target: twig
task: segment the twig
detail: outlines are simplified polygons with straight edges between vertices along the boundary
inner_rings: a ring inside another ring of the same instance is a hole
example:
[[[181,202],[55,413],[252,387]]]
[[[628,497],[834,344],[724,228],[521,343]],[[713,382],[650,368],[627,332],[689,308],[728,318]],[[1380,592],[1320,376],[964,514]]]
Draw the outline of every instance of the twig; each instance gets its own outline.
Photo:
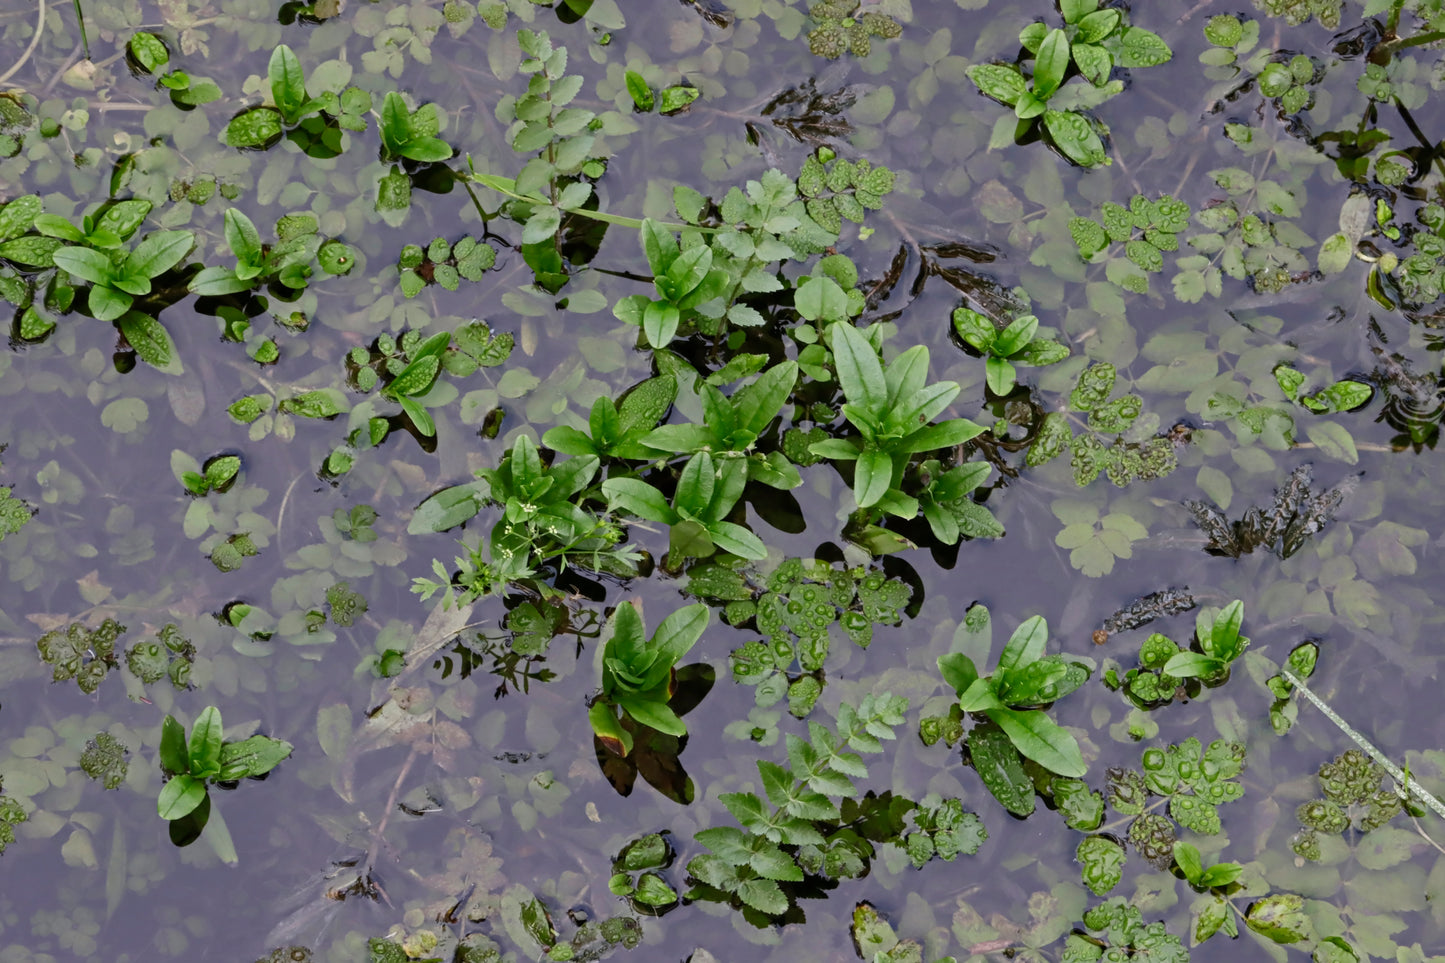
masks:
[[[1441,817],[1445,817],[1445,804],[1418,784],[1379,750],[1346,722],[1286,667],[1281,667],[1280,672],[1284,677],[1389,774],[1397,783],[1396,792],[1402,796],[1412,794]]]
[[[377,827],[372,832],[373,839],[369,848],[364,866],[368,871],[375,862],[392,812],[395,808],[403,784],[418,754],[418,748],[413,745],[394,783]]]
[[[30,43],[22,55],[0,78],[0,84],[8,81],[28,60],[36,48],[43,33],[44,21],[46,11],[45,0],[38,0],[38,15],[36,27]]]
[[[1445,855],[1445,849],[1426,832],[1420,824],[1420,820],[1411,814],[1411,821],[1417,833],[1429,844],[1443,855]]]

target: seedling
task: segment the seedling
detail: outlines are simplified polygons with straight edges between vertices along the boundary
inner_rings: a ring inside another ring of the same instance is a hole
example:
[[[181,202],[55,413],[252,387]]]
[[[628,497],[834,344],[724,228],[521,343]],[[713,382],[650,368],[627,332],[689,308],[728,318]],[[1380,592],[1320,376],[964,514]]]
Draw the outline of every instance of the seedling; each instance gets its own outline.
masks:
[[[607,750],[622,757],[633,752],[633,735],[620,723],[619,712],[635,721],[665,734],[681,736],[688,732],[685,724],[668,704],[676,690],[676,665],[698,641],[709,623],[710,613],[705,605],[698,603],[681,608],[664,619],[650,639],[646,637],[642,617],[632,602],[619,605],[611,621],[612,632],[603,649],[601,690],[588,714],[595,735]]]

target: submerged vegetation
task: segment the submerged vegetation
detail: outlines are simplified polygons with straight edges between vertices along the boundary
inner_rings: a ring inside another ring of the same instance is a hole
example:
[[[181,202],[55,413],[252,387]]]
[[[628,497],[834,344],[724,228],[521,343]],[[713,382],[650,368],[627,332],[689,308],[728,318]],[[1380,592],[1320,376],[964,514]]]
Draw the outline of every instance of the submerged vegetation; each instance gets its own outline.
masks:
[[[1445,294],[1445,116],[1437,108],[1445,9],[1427,0],[1273,2],[1181,13],[1102,2],[699,0],[623,6],[613,0],[83,2],[0,15],[0,44],[16,54],[0,81],[0,298],[13,307],[9,351],[0,355],[0,574],[0,878],[33,880],[0,894],[0,959],[183,957],[218,947],[260,960],[776,959],[855,954],[874,963],[952,963],[972,959],[1185,961],[1206,940],[1260,960],[1445,960],[1445,755],[1433,745],[1437,631],[1441,301]]]

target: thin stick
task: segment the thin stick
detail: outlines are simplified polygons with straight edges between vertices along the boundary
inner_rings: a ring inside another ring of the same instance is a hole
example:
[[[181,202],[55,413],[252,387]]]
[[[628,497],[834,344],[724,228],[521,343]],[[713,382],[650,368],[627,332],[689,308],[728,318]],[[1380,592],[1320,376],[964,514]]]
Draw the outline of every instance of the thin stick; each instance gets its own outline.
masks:
[[[1396,791],[1401,795],[1412,794],[1441,817],[1445,817],[1445,804],[1421,787],[1372,744],[1348,724],[1286,667],[1281,667],[1280,671],[1283,676],[1389,774],[1398,784]]]
[[[36,27],[30,43],[20,58],[0,78],[0,84],[8,81],[28,60],[36,48],[43,32],[45,13],[46,13],[45,0],[38,0],[38,17]]]

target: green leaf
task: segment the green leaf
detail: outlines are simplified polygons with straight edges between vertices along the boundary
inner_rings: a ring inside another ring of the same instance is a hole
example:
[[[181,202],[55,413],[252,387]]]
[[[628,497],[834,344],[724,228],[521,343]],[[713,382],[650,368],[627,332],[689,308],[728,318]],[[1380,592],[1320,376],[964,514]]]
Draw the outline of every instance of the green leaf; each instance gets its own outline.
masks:
[[[1246,912],[1245,921],[1249,928],[1277,943],[1286,944],[1298,942],[1307,938],[1312,930],[1309,918],[1304,911],[1304,901],[1300,895],[1286,893],[1267,896],[1251,904]]]
[[[670,667],[676,664],[700,639],[709,622],[710,612],[706,605],[699,603],[681,608],[668,615],[657,628],[652,640],[658,659]]]
[[[660,907],[670,905],[678,901],[677,893],[657,873],[645,873],[639,878],[634,899],[645,906]]]
[[[1229,886],[1240,878],[1243,874],[1243,866],[1237,863],[1228,862],[1214,864],[1205,869],[1198,879],[1194,881],[1197,886],[1208,889]]]
[[[1096,44],[1106,39],[1120,27],[1122,18],[1119,9],[1103,9],[1092,12],[1077,21],[1078,30],[1075,36],[1076,42],[1087,44]]]
[[[188,772],[189,766],[185,728],[178,720],[169,714],[163,719],[159,752],[161,767],[173,774],[182,774]]]
[[[100,251],[82,247],[61,247],[53,252],[51,257],[55,266],[83,280],[99,285],[109,284],[115,273],[115,269],[110,258]]]
[[[984,354],[989,354],[998,336],[997,328],[987,317],[966,307],[958,307],[952,314],[952,320],[955,331],[965,342]]]
[[[281,412],[308,418],[323,419],[333,417],[349,409],[345,397],[338,389],[315,389],[278,402],[278,408]]]
[[[421,435],[428,438],[434,437],[436,433],[434,421],[425,406],[415,398],[410,396],[401,396],[396,399],[408,417]]]
[[[1096,220],[1080,217],[1072,217],[1069,222],[1070,233],[1082,257],[1087,260],[1108,247],[1110,239],[1105,230]]]
[[[346,275],[351,269],[355,259],[352,251],[347,245],[339,241],[331,240],[321,245],[317,252],[317,260],[323,270],[332,275]],[[488,245],[478,245],[479,249],[490,253],[490,261],[480,268],[484,271],[495,261],[495,253]],[[487,260],[486,255],[474,260]]]
[[[858,447],[848,440],[844,439],[826,439],[822,441],[810,443],[809,448],[810,453],[816,456],[833,460],[856,460],[860,457],[861,453]]]
[[[693,424],[671,424],[660,426],[642,437],[640,443],[658,451],[678,453],[693,453],[702,449],[720,443],[717,435],[705,425]]]
[[[184,259],[194,245],[194,236],[189,230],[157,231],[142,241],[129,256],[124,265],[126,275],[133,277],[155,278],[174,267]]]
[[[1239,633],[1242,626],[1243,614],[1243,602],[1235,599],[1215,617],[1211,627],[1210,636],[1205,645],[1206,652],[1215,658],[1228,662],[1233,661],[1242,651]]]
[[[1200,653],[1190,652],[1181,652],[1168,660],[1162,670],[1165,674],[1176,678],[1211,677],[1219,674],[1227,668],[1227,664],[1218,659]]]
[[[1076,859],[1081,865],[1082,880],[1096,896],[1104,896],[1121,881],[1127,855],[1120,844],[1108,836],[1096,835],[1081,840],[1076,849]]]
[[[1191,844],[1181,841],[1175,841],[1173,850],[1174,859],[1187,880],[1192,883],[1197,884],[1204,871],[1202,859],[1198,849]]]
[[[620,508],[638,517],[663,524],[671,524],[677,521],[678,517],[669,504],[665,496],[653,486],[639,479],[631,478],[610,478],[602,483],[602,490],[612,508]]]
[[[1055,145],[1069,160],[1086,168],[1105,166],[1109,161],[1101,140],[1090,122],[1080,114],[1070,111],[1046,110],[1043,114],[1043,123]]]
[[[986,382],[990,391],[995,395],[1001,397],[1011,393],[1016,383],[1016,370],[1010,362],[1001,357],[989,356],[986,361]]]
[[[959,693],[959,707],[965,711],[975,712],[1004,707],[996,692],[992,678],[979,678],[969,685],[963,692]]]
[[[192,726],[188,748],[189,771],[192,775],[199,778],[213,776],[218,772],[223,735],[223,727],[219,709],[214,706],[207,706],[198,716]]]
[[[1204,29],[1204,35],[1210,44],[1221,47],[1234,47],[1243,39],[1244,31],[1243,25],[1239,19],[1231,15],[1223,14],[1211,17],[1206,23]]]
[[[674,303],[680,302],[703,282],[711,269],[713,257],[711,247],[699,245],[682,252],[669,266],[665,275],[661,278],[654,278],[655,286],[663,297]]]
[[[1306,425],[1305,433],[1312,443],[1328,456],[1349,464],[1356,464],[1358,460],[1358,451],[1352,436],[1347,428],[1336,422],[1323,422]]]
[[[1340,273],[1346,269],[1354,258],[1354,245],[1344,233],[1336,232],[1325,239],[1320,245],[1317,256],[1317,268],[1326,275]]]
[[[1001,332],[995,337],[991,350],[994,355],[1006,358],[1017,354],[1034,338],[1038,328],[1038,319],[1032,315],[1025,315],[1015,319]]]
[[[854,488],[855,497],[860,508],[867,508],[876,504],[890,489],[894,463],[888,453],[875,449],[865,449],[859,457],[855,467]]]
[[[853,914],[852,933],[854,944],[864,960],[876,961],[897,945],[899,941],[891,926],[879,916],[875,908],[867,902],[860,902],[855,907]]]
[[[441,359],[437,354],[431,353],[423,354],[419,353],[388,385],[382,394],[393,399],[412,398],[425,394],[431,387],[441,371]],[[449,340],[449,333],[443,332],[444,344]]]
[[[1070,62],[1070,48],[1066,33],[1062,28],[1054,28],[1045,37],[1037,54],[1034,70],[1032,93],[1039,101],[1047,101],[1059,87],[1062,82]]]
[[[1021,120],[1028,120],[1039,116],[1047,110],[1046,102],[1038,98],[1030,91],[1026,91],[1019,98],[1015,106],[1015,114]]]
[[[1041,710],[1022,711],[1002,708],[985,711],[989,718],[1002,728],[1021,754],[1051,771],[1068,777],[1082,778],[1087,770],[1078,744],[1074,737],[1055,723]]]
[[[289,742],[258,734],[241,741],[224,743],[220,750],[218,780],[227,781],[264,775],[292,754],[293,747]]]
[[[707,451],[695,453],[685,465],[678,480],[674,501],[678,512],[686,516],[702,517],[711,505],[716,484],[716,473],[713,459]]]
[[[822,321],[829,323],[844,321],[848,318],[848,299],[841,287],[832,279],[827,277],[814,276],[802,284],[794,294],[794,305],[799,314],[808,321]]]
[[[996,674],[997,682],[996,691],[1001,703],[1012,706],[1031,706],[1053,701],[1058,697],[1058,688],[1070,674],[1069,666],[1058,656],[1038,660],[1008,672]]]
[[[152,73],[169,63],[169,54],[162,39],[156,34],[148,32],[136,32],[129,40],[127,48],[134,61],[147,73]]]
[[[205,481],[210,488],[218,488],[223,487],[237,475],[241,466],[241,460],[239,456],[230,455],[213,459],[207,464],[204,474]]]
[[[969,731],[967,743],[970,760],[990,793],[1010,812],[1019,816],[1028,816],[1034,811],[1036,804],[1034,787],[1023,767],[1017,750],[1006,733],[993,724],[980,724]]]
[[[400,169],[398,165],[393,165],[390,170],[378,179],[377,189],[376,210],[382,214],[387,223],[397,226],[404,220],[404,212],[409,209],[411,196],[411,181]]]
[[[1332,936],[1322,939],[1312,955],[1313,963],[1359,963],[1360,958],[1350,943],[1341,937]]]
[[[663,227],[651,219],[645,219],[640,230],[640,237],[645,255],[655,278],[665,276],[668,269],[679,254],[677,240],[670,230]]]
[[[766,879],[751,879],[740,883],[737,892],[739,898],[748,906],[761,913],[771,916],[780,916],[787,911],[789,904],[788,900],[775,881]]]
[[[639,72],[627,70],[625,74],[626,87],[637,109],[642,112],[650,112],[654,106],[654,95],[650,87]]]
[[[22,265],[45,268],[53,265],[53,254],[65,245],[60,239],[31,235],[27,235],[0,242],[0,257]]]
[[[158,799],[158,811],[161,818],[172,821],[183,818],[193,812],[207,798],[207,790],[204,781],[183,774],[175,776],[162,786]]]
[[[796,362],[789,360],[769,368],[752,384],[738,391],[731,400],[737,415],[738,427],[755,435],[761,435],[779,413],[790,395],[797,380],[798,368]]]
[[[664,115],[670,115],[675,114],[687,108],[701,95],[701,89],[685,84],[668,86],[662,90],[660,99],[659,112]]]
[[[1172,50],[1159,36],[1148,30],[1138,27],[1128,27],[1120,37],[1118,58],[1120,66],[1127,68],[1136,68],[1160,65],[1169,61],[1172,57]]]
[[[944,681],[953,688],[956,694],[960,696],[980,677],[974,661],[965,654],[956,652],[947,654],[938,658],[937,664]]]
[[[1374,393],[1374,389],[1368,384],[1351,380],[1341,380],[1312,395],[1299,400],[1312,410],[1318,412],[1342,412],[1351,411],[1368,403]]]
[[[263,255],[260,235],[252,221],[240,209],[232,208],[227,210],[224,216],[224,235],[234,256],[244,265],[256,265],[260,263]]]
[[[422,163],[437,163],[451,158],[454,152],[451,146],[441,139],[433,137],[425,137],[411,140],[400,149],[399,156]]]
[[[34,227],[44,235],[61,239],[72,244],[83,244],[86,240],[86,234],[63,217],[51,214],[40,214],[34,218]]]
[[[631,753],[633,744],[632,736],[622,727],[612,704],[598,699],[589,709],[589,720],[595,737],[614,755],[625,756]]]
[[[666,347],[674,338],[680,323],[681,316],[679,310],[675,305],[662,301],[650,301],[644,310],[643,319],[643,328],[649,344],[654,348]]]
[[[1088,15],[1098,9],[1098,0],[1060,0],[1060,11],[1067,24],[1077,25]]]
[[[444,489],[429,497],[419,505],[408,525],[408,534],[445,531],[470,519],[481,510],[480,481]]]
[[[1303,385],[1306,379],[1303,373],[1287,365],[1279,365],[1273,371],[1277,383],[1287,398],[1293,401],[1297,400],[1299,390]]]
[[[1070,349],[1066,344],[1056,341],[1037,337],[1032,340],[1011,360],[1017,363],[1033,366],[1045,366],[1058,363],[1070,356]]]
[[[193,277],[188,286],[189,292],[203,296],[222,296],[251,290],[259,283],[253,279],[240,279],[232,269],[219,266],[211,266],[205,268]]]
[[[687,729],[685,724],[672,709],[664,703],[641,698],[622,698],[618,703],[635,721],[663,733],[676,736],[686,735]]]
[[[42,200],[37,194],[18,196],[0,208],[0,240],[7,241],[22,234],[30,228],[42,210]]]
[[[279,141],[284,132],[281,113],[270,106],[258,106],[242,111],[230,120],[223,133],[224,140],[230,147],[246,150],[264,150]]]
[[[967,74],[982,93],[1009,106],[1014,106],[1027,91],[1027,84],[1021,73],[1016,67],[996,64],[983,64],[968,68]]]
[[[389,155],[398,156],[405,145],[411,140],[413,135],[411,117],[404,100],[397,91],[387,91],[382,105],[379,128],[385,150]]]
[[[894,447],[896,452],[911,453],[931,451],[954,447],[972,439],[983,433],[985,428],[961,417],[936,424],[925,426],[910,434]]]
[[[1015,629],[1000,656],[997,667],[997,676],[1005,676],[1038,660],[1043,656],[1048,641],[1048,628],[1046,620],[1040,616],[1034,616],[1023,622]]]
[[[117,320],[117,325],[140,359],[165,374],[180,375],[184,369],[173,341],[167,329],[155,318],[137,311],[127,311]]]
[[[289,46],[281,44],[274,49],[268,65],[268,76],[271,86],[273,100],[289,123],[297,123],[301,118],[301,110],[307,99],[304,82],[304,73],[298,58]]]

